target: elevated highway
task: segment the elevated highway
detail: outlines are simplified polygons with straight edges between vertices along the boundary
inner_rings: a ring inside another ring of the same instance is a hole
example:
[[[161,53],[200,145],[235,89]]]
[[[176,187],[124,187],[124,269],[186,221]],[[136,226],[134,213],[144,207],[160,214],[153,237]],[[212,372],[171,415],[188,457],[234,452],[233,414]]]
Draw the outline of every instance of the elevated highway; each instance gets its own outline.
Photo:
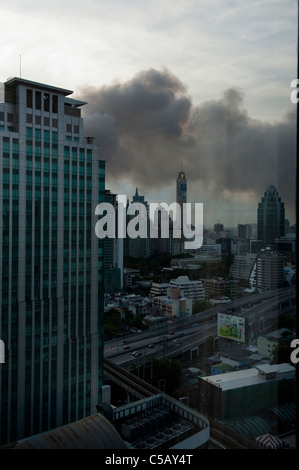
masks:
[[[161,391],[146,382],[140,378],[125,370],[121,367],[117,366],[108,360],[104,360],[104,369],[105,373],[109,378],[129,392],[137,400],[159,394]],[[217,445],[221,444],[221,448],[230,449],[262,449],[255,442],[247,439],[212,419],[209,420],[210,428],[210,437]]]
[[[126,367],[133,361],[143,361],[152,356],[160,358],[171,358],[182,354],[187,351],[191,351],[205,342],[209,337],[217,334],[217,314],[226,312],[233,315],[247,316],[248,334],[248,342],[254,341],[256,337],[266,331],[270,324],[281,314],[294,311],[296,304],[296,291],[295,286],[261,294],[257,294],[239,299],[224,305],[220,305],[206,311],[187,317],[161,323],[150,327],[148,331],[131,335],[125,338],[125,345],[123,339],[114,340],[105,343],[105,358],[116,364]]]

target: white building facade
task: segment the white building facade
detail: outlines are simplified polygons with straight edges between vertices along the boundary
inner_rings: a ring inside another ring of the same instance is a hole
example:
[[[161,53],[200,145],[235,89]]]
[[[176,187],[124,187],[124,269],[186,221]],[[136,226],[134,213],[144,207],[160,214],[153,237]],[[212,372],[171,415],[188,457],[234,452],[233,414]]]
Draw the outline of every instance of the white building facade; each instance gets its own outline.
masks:
[[[201,281],[199,280],[189,280],[189,276],[180,276],[176,279],[172,279],[170,282],[170,287],[173,288],[177,288],[181,289],[182,295],[182,297],[186,297],[186,298],[194,300],[203,300],[205,297],[205,293],[203,285]]]

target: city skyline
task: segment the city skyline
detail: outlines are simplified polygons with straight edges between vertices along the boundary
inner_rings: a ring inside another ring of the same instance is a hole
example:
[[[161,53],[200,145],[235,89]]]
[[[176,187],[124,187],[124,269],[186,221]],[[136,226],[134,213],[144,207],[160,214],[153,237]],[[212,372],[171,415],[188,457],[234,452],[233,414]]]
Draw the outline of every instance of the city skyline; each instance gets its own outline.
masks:
[[[1,395],[0,400],[1,444],[12,448],[25,438],[59,428],[85,419],[102,413],[113,430],[116,426],[106,413],[112,397],[105,386],[105,346],[110,334],[117,336],[119,325],[126,335],[130,336],[130,315],[124,315],[125,324],[116,324],[108,335],[104,319],[107,303],[105,283],[110,284],[111,292],[119,292],[121,273],[127,288],[131,289],[123,266],[122,247],[97,240],[94,231],[98,212],[93,210],[100,201],[113,208],[113,215],[122,216],[114,210],[117,198],[105,184],[105,164],[92,137],[84,133],[81,108],[86,102],[70,97],[70,90],[20,78],[14,78],[5,82],[4,102],[0,100],[1,166],[1,239],[0,288],[2,295],[0,326]],[[205,296],[203,284],[180,275],[174,283],[170,278],[170,286],[184,292],[185,298],[173,304],[171,316],[167,318],[167,333],[173,334],[179,325],[168,325],[176,317],[183,322],[183,331],[177,332],[180,338],[185,337],[186,319],[190,320],[191,332],[186,330],[186,336],[195,332],[192,317],[194,311],[192,302]],[[289,252],[270,258],[269,251],[262,257],[272,282],[263,284],[263,278],[257,276],[257,289],[261,284],[262,292],[284,285],[283,264],[287,254],[294,255]],[[203,261],[213,254],[209,261],[217,262],[218,275],[228,273],[229,262],[220,259],[222,244],[216,242],[215,250],[212,244],[203,254]],[[188,175],[183,171],[177,179],[177,204],[188,203],[187,186]],[[206,430],[201,443],[198,439],[184,440],[185,449],[189,442],[193,449],[208,445],[210,429],[206,418],[200,418],[201,427]],[[78,436],[73,439],[59,442],[62,447],[85,445]],[[105,434],[102,427],[95,442],[86,434],[88,448],[98,444]],[[267,202],[272,214],[275,187],[271,186]],[[163,274],[164,254],[159,265],[152,269],[150,277],[154,279],[156,268]],[[145,197],[137,189],[132,201],[145,203]],[[140,269],[131,271],[141,273],[141,262],[147,255],[138,254]],[[179,391],[178,383],[170,393],[177,397]],[[288,309],[292,312],[294,305],[288,300]],[[142,355],[140,351],[131,353],[135,358]],[[197,297],[194,282],[200,290]],[[123,207],[129,199],[124,196]],[[246,291],[244,286],[240,287],[240,293]],[[164,338],[158,334],[158,343]],[[121,234],[121,228],[114,233]],[[289,399],[294,399],[291,391]],[[192,340],[188,347],[193,348]]]
[[[93,0],[75,5],[67,0],[46,5],[33,0],[26,4],[16,0],[2,6],[1,27],[5,40],[0,47],[3,65],[0,80],[4,83],[9,76],[18,76],[75,90],[74,96],[89,103],[83,111],[86,132],[94,137],[107,167],[107,185],[114,193],[133,194],[137,185],[150,202],[157,200],[169,203],[175,200],[174,179],[182,164],[188,176],[189,203],[202,202],[204,206],[204,224],[211,227],[218,219],[226,226],[235,226],[239,223],[256,223],[256,206],[268,185],[274,184],[286,206],[286,218],[295,224],[296,121],[295,117],[296,107],[290,100],[291,82],[297,76],[297,2],[278,3],[273,0],[256,1],[240,5],[232,0],[224,3],[217,0],[211,2],[186,0],[181,3],[148,1],[140,6],[134,1],[97,2]]]
[[[265,194],[268,190],[268,188],[272,186],[276,189],[273,185],[269,185],[265,190],[263,194],[261,194],[260,198],[257,202],[257,206],[253,209],[256,213],[256,220],[249,222],[248,221],[242,222],[236,219],[238,221],[234,224],[230,225],[224,225],[221,219],[215,220],[208,225],[203,223],[203,228],[207,230],[215,230],[215,225],[221,225],[224,231],[232,229],[238,229],[238,226],[252,226],[258,227],[258,216],[260,204],[263,199]],[[288,226],[296,225],[296,220],[294,224],[289,222],[291,221],[286,217],[283,220],[288,222]],[[139,191],[138,186],[135,190],[136,195]],[[146,193],[141,196],[143,198],[147,198]],[[132,194],[127,194],[128,198],[130,198]],[[187,204],[188,197],[185,196]],[[178,182],[178,177],[174,184]],[[282,205],[284,205],[284,201],[282,201]],[[146,202],[143,204],[147,204]],[[187,196],[187,190],[186,193]],[[251,237],[246,237],[249,238]]]

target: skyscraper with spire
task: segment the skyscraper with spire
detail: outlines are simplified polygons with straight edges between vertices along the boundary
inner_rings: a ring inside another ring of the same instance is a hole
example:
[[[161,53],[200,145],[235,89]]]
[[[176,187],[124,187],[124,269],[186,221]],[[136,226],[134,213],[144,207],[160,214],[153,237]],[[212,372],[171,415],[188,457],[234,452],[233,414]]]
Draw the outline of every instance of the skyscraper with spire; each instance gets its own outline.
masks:
[[[185,173],[182,169],[179,173],[177,178],[176,185],[176,201],[181,207],[181,213],[183,208],[183,203],[187,203],[187,179]]]
[[[184,247],[183,224],[183,204],[187,202],[187,180],[186,175],[182,168],[178,175],[176,182],[176,202],[179,204],[181,212],[181,238],[174,238],[174,245],[173,243],[174,250],[174,254],[179,254],[184,252]]]

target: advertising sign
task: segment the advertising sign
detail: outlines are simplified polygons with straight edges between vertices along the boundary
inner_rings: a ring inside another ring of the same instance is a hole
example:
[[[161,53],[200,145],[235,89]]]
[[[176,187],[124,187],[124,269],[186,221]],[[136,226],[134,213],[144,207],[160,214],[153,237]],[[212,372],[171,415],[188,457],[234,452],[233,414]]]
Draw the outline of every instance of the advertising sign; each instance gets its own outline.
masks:
[[[245,342],[245,318],[235,316],[222,313],[218,313],[218,319],[217,332],[218,336],[234,340],[240,342]]]

